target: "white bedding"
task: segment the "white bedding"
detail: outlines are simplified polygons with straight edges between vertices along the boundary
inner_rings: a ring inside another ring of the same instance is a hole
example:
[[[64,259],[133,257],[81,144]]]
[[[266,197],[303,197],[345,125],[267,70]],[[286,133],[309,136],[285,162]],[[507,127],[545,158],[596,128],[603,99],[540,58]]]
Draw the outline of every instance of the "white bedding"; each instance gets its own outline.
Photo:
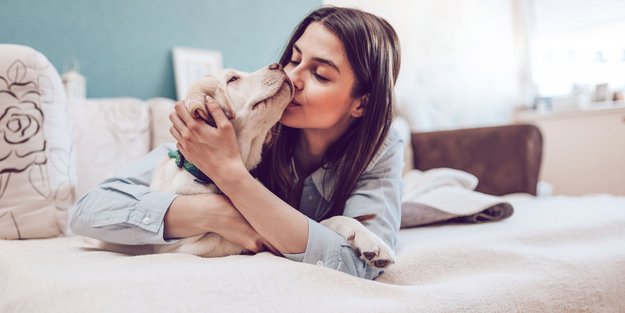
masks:
[[[235,256],[211,259],[179,254],[131,256],[92,250],[78,237],[20,241],[0,241],[0,312],[347,312],[625,312],[625,197],[589,196],[544,198],[512,197],[508,199],[515,208],[514,216],[499,222],[482,224],[433,226],[401,230],[396,264],[375,281],[367,281],[319,266],[294,262],[265,253],[252,256]]]

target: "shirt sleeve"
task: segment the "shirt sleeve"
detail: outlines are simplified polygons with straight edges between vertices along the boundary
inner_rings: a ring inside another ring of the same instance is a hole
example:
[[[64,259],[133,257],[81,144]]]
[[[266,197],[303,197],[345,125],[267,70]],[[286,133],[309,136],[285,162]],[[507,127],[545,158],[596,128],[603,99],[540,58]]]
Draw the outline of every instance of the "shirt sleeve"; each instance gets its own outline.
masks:
[[[364,226],[378,236],[390,247],[394,250],[396,246],[397,236],[400,227],[401,209],[400,203],[403,186],[401,175],[404,163],[403,154],[403,141],[396,132],[392,131],[388,134],[390,138],[374,158],[357,182],[357,186],[347,201],[343,215],[353,217],[369,214],[376,214],[374,219],[364,222]],[[381,274],[382,270],[372,267],[360,259],[346,239],[333,231],[310,219],[308,223],[308,240],[305,253],[296,254],[286,254],[285,257],[297,261],[329,267],[361,278],[374,279]]]
[[[156,192],[149,189],[153,173],[158,163],[166,156],[168,152],[173,150],[173,146],[166,144],[158,147],[148,154],[140,161],[124,171],[127,176],[109,178],[92,189],[80,199],[70,210],[70,228],[73,233],[113,243],[132,245],[141,244],[164,244],[178,241],[176,240],[164,240],[164,215],[176,196],[175,194]]]

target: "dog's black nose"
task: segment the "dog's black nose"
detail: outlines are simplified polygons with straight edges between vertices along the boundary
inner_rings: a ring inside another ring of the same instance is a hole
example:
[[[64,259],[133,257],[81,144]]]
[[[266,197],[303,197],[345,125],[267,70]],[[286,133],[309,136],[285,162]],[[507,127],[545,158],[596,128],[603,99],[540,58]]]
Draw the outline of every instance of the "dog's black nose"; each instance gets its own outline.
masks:
[[[283,66],[278,63],[274,63],[270,65],[267,67],[271,70],[281,70]]]

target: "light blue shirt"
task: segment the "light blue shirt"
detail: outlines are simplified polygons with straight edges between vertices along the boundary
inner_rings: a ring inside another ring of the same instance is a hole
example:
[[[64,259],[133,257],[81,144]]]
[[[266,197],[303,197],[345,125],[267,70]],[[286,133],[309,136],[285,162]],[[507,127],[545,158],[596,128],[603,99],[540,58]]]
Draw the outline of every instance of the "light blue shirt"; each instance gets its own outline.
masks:
[[[115,243],[131,245],[140,244],[165,244],[177,241],[164,239],[164,216],[170,205],[177,195],[152,191],[149,187],[155,167],[169,152],[175,150],[174,144],[165,144],[155,149],[135,165],[123,172],[127,175],[107,179],[95,187],[80,199],[71,209],[71,219],[70,226],[73,233]],[[369,230],[376,234],[394,250],[396,245],[396,237],[399,230],[401,213],[400,202],[403,185],[401,178],[403,163],[403,142],[396,130],[391,129],[384,142],[357,182],[354,190],[346,203],[343,215],[353,217],[369,214],[376,214],[375,218],[364,223]],[[305,252],[298,254],[285,254],[285,257],[296,261],[320,265],[364,278],[373,279],[383,272],[381,270],[371,267],[359,258],[346,239],[317,222],[329,208],[329,201],[334,182],[332,171],[321,168],[305,178],[299,210],[308,217],[308,240]],[[294,173],[294,182],[298,179]],[[325,189],[323,182],[325,176]]]

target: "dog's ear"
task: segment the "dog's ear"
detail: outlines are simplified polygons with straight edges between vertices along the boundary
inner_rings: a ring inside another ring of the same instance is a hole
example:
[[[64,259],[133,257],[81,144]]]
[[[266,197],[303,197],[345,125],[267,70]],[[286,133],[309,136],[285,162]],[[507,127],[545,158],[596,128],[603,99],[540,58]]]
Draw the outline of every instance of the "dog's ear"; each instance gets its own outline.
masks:
[[[200,118],[204,120],[209,124],[214,125],[214,121],[208,112],[205,101],[206,96],[217,102],[224,112],[227,117],[231,120],[235,118],[235,114],[229,99],[225,93],[225,87],[215,78],[211,76],[206,76],[193,84],[187,93],[186,103],[192,115],[196,118]]]

